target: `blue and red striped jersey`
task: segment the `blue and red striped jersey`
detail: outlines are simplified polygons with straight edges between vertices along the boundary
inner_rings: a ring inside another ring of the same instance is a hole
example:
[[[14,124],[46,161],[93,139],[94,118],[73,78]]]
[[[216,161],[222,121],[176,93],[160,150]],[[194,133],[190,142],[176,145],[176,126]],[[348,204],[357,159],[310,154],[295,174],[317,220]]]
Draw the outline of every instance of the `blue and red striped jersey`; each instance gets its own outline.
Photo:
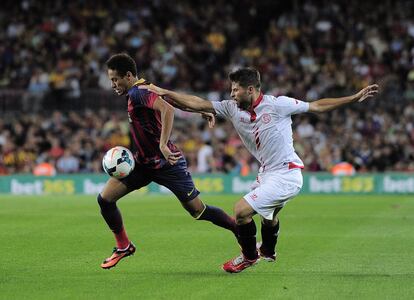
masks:
[[[158,95],[147,90],[143,89],[138,89],[138,86],[142,84],[150,84],[143,79],[140,79],[129,89],[126,97],[128,106],[128,117],[130,125],[130,130],[133,142],[132,149],[136,162],[150,168],[157,169],[165,165],[167,162],[159,148],[160,137],[161,133],[161,116],[160,112],[153,109],[153,105]],[[179,151],[177,147],[170,141],[168,141],[168,147],[173,152]]]

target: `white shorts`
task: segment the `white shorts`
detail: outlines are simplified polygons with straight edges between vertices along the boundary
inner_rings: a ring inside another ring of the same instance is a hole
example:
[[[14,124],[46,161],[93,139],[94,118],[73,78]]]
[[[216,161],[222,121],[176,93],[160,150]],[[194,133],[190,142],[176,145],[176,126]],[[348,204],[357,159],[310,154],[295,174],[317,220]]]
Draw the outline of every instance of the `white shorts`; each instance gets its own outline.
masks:
[[[284,206],[288,201],[299,193],[303,184],[303,179],[301,169],[296,168],[294,169],[290,169],[273,172],[267,172],[259,174],[256,181],[252,186],[252,191],[245,195],[244,198],[256,212],[264,218],[269,220],[273,220],[273,214],[275,209]]]

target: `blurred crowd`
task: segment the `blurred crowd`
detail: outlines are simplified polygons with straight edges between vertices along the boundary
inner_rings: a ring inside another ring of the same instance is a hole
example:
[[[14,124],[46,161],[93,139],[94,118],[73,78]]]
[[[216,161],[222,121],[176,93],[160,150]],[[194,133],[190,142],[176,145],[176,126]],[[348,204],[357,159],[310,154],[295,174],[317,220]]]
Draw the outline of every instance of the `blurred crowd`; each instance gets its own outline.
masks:
[[[80,112],[72,111],[66,113],[57,110],[50,114],[29,114],[13,116],[8,121],[0,120],[0,174],[36,173],[36,167],[46,163],[52,166],[51,174],[60,173],[102,173],[101,160],[105,152],[115,145],[130,147],[131,140],[125,112],[115,112],[101,109],[97,111],[88,110]],[[296,150],[303,159],[306,171],[330,171],[334,165],[344,161],[351,163],[358,172],[377,171],[414,171],[413,138],[414,102],[408,106],[394,108],[391,112],[380,109],[374,109],[363,117],[360,113],[351,109],[335,112],[325,116],[301,115],[294,117],[294,141]],[[183,152],[188,162],[190,171],[201,173],[218,172],[232,174],[247,175],[258,170],[259,164],[247,151],[229,122],[219,119],[213,129],[208,128],[207,123],[199,116],[195,114],[189,118],[187,113],[182,113],[177,116],[171,138]]]
[[[129,145],[125,113],[105,110],[44,112],[57,101],[82,99],[87,89],[110,90],[104,63],[115,52],[127,52],[135,58],[140,74],[149,80],[167,88],[199,93],[213,101],[228,98],[228,72],[240,66],[254,66],[261,71],[264,92],[273,95],[286,95],[309,101],[324,97],[331,97],[350,94],[373,82],[381,84],[381,94],[378,99],[322,115],[302,115],[294,118],[296,148],[309,171],[329,171],[337,162],[348,161],[359,171],[414,171],[414,2],[410,1],[297,1],[252,1],[244,0],[186,1],[144,0],[123,2],[109,1],[54,1],[49,3],[27,0],[17,1],[4,0],[0,15],[0,90],[26,90],[21,104],[23,113],[14,112],[12,117],[0,121],[0,173],[33,172],[34,166],[49,160],[59,173],[84,172],[101,172],[100,159],[105,149],[115,144]],[[248,173],[257,169],[257,163],[245,150],[230,124],[220,120],[215,129],[210,130],[198,119],[179,113],[172,138],[185,153],[192,171]]]
[[[41,172],[64,173],[96,173],[103,172],[101,162],[104,153],[111,148],[118,145],[130,147],[131,138],[129,132],[129,126],[125,112],[119,112],[115,113],[102,109],[98,111],[91,111],[62,113],[61,111],[54,111],[51,115],[37,114],[22,115],[18,118],[12,117],[13,121],[9,122],[0,121],[0,174],[35,173],[40,164]],[[190,121],[177,119],[171,138],[183,152],[188,162],[190,171],[203,173],[208,172],[220,172],[249,175],[245,168],[250,162],[251,158],[248,152],[241,146],[241,142],[229,123],[218,120],[218,126],[211,130],[202,118],[197,116]],[[49,169],[46,165],[51,166],[53,170]],[[246,160],[243,165],[242,158]]]

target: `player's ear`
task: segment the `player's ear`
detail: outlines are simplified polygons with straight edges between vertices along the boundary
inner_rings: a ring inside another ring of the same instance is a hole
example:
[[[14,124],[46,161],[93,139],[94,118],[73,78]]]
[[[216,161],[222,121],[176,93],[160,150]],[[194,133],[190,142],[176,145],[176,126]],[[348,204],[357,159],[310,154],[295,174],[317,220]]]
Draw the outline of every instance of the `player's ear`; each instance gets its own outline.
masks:
[[[128,80],[131,80],[133,78],[133,74],[129,71],[127,71],[126,74]]]

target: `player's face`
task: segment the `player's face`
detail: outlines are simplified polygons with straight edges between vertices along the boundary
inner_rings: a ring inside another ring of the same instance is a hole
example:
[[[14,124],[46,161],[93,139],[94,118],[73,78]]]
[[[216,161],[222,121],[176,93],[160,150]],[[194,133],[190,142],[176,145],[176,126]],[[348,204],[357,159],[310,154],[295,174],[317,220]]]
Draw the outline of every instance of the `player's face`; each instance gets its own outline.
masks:
[[[109,78],[111,81],[111,85],[113,89],[117,95],[122,95],[126,93],[129,88],[129,84],[128,75],[121,77],[116,70],[108,69],[108,74]]]
[[[250,86],[246,88],[239,85],[239,83],[233,82],[232,81],[231,90],[231,98],[236,101],[239,108],[247,110],[250,106],[252,102],[253,96],[253,91],[254,87]]]

